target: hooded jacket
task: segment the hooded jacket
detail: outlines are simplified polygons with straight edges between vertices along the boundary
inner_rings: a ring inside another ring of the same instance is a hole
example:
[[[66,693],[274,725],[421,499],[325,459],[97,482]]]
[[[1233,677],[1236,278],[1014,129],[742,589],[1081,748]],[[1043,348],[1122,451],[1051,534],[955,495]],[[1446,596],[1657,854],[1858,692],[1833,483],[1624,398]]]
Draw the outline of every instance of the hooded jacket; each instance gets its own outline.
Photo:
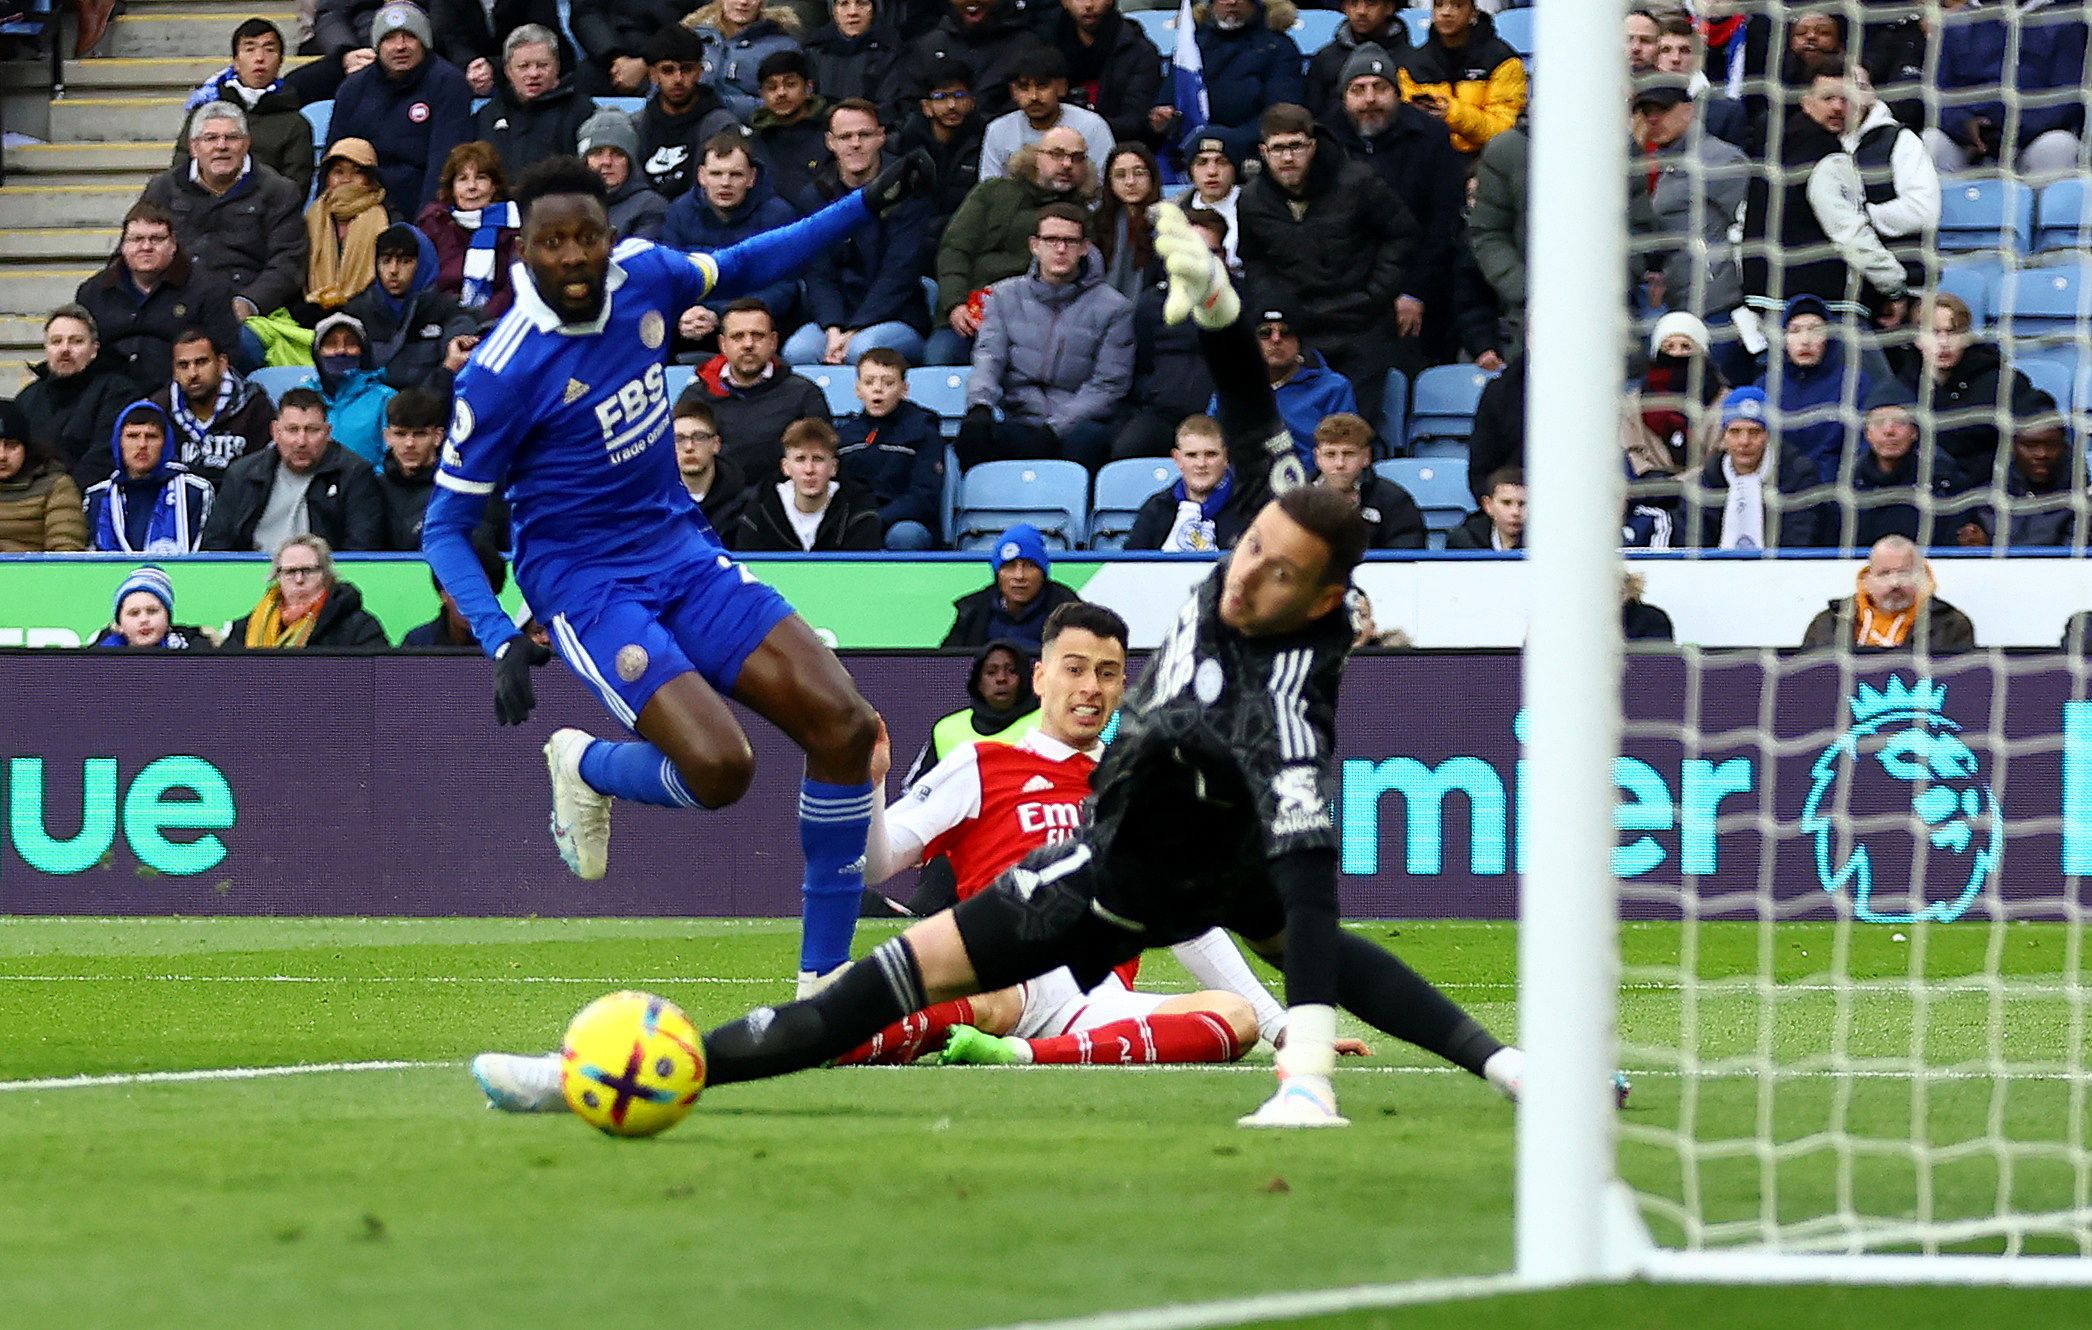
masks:
[[[799,49],[800,20],[788,5],[765,5],[756,21],[729,38],[717,26],[723,12],[718,0],[714,0],[682,20],[705,42],[705,60],[709,82],[726,107],[745,122],[761,105],[759,68],[763,60],[775,52]]]
[[[936,258],[938,287],[937,314],[941,321],[974,291],[1026,272],[1032,264],[1029,242],[1039,208],[1053,202],[1086,203],[1081,188],[1064,192],[1051,190],[1036,178],[1033,150],[1026,148],[1013,155],[1010,174],[981,181],[970,192],[945,227]]]
[[[366,463],[373,465],[385,454],[383,435],[386,403],[397,393],[376,365],[368,333],[357,319],[343,311],[322,319],[314,330],[315,375],[299,384],[318,391],[326,403],[334,440]],[[319,348],[331,330],[344,325],[354,330],[361,344],[358,367],[339,373],[330,373],[318,367]]]
[[[902,39],[882,14],[876,14],[869,29],[855,37],[844,36],[832,22],[813,30],[802,45],[812,69],[814,87],[832,103],[857,98],[879,103],[890,87],[892,71],[901,54]],[[898,107],[881,106],[882,119],[895,120]]]
[[[1806,458],[1815,483],[1832,483],[1839,479],[1847,433],[1845,413],[1849,403],[1866,401],[1873,385],[1863,368],[1857,374],[1851,392],[1846,390],[1847,350],[1834,330],[1826,342],[1822,360],[1815,366],[1801,367],[1783,358],[1759,377],[1758,386],[1766,390],[1783,456]],[[1786,318],[1793,318],[1796,305],[1810,297],[1799,297],[1788,302]]]
[[[1326,416],[1338,413],[1359,413],[1353,385],[1344,375],[1329,367],[1320,352],[1303,347],[1302,362],[1291,378],[1273,389],[1278,409],[1291,435],[1296,452],[1309,470],[1313,471],[1314,430]],[[1205,408],[1207,414],[1218,416],[1219,404],[1217,394]]]
[[[334,441],[315,463],[305,501],[310,532],[323,537],[336,552],[382,549],[384,512],[372,468]],[[243,458],[227,470],[206,524],[202,549],[214,551],[253,552],[253,535],[265,509],[282,458],[274,446]]]
[[[842,244],[818,254],[803,274],[807,316],[815,325],[853,330],[896,321],[926,336],[931,328],[920,281],[930,262],[936,238],[936,221],[930,200],[911,197],[883,216],[874,216],[852,232]],[[799,207],[808,216],[848,193],[833,162],[821,165]]]
[[[1988,484],[2008,443],[1997,425],[1997,409],[2030,389],[2024,375],[2016,370],[2007,371],[1997,344],[1971,341],[1954,367],[1936,378],[1920,359],[1915,362],[1905,382],[1914,389],[1921,405],[1932,412],[1934,443],[1940,452],[1952,458],[1972,484]]]
[[[176,461],[214,486],[234,461],[268,446],[275,410],[268,394],[228,367],[223,380],[230,388],[221,394],[222,405],[205,421],[183,401],[181,411],[175,411],[175,387],[170,382],[146,399],[173,419],[178,447]]]
[[[941,499],[945,468],[945,446],[937,413],[904,398],[888,416],[876,418],[860,411],[835,422],[839,443],[840,478],[860,486],[873,497],[883,529],[903,520],[919,522],[941,537]]]
[[[192,474],[177,459],[180,448],[172,422],[164,410],[148,401],[135,402],[120,414],[108,445],[114,463],[112,472],[85,493],[85,512],[91,548],[97,551],[156,555],[189,553],[199,548],[214,497],[210,483]],[[148,415],[161,429],[163,445],[160,463],[143,477],[128,476],[122,456],[121,431],[126,421]]]
[[[639,155],[634,171],[656,192],[674,204],[690,193],[697,180],[704,144],[720,132],[739,132],[742,127],[732,112],[722,104],[714,88],[700,84],[689,110],[673,114],[663,110],[658,92],[650,97],[634,119]]]
[[[1079,423],[1108,421],[1130,388],[1134,353],[1132,303],[1104,281],[1101,262],[1093,248],[1081,261],[1072,280],[1055,286],[1040,279],[1036,262],[1025,275],[1000,280],[989,290],[985,317],[976,339],[967,391],[967,407],[1000,407],[1005,420],[1045,425],[1059,433]]]
[[[369,141],[377,154],[388,203],[400,216],[411,215],[436,197],[448,152],[473,135],[472,91],[463,74],[449,62],[431,52],[417,67],[397,79],[376,62],[345,79],[336,93],[328,144],[349,136]]]
[[[493,144],[511,181],[516,180],[533,165],[552,156],[574,154],[581,125],[597,110],[589,99],[580,95],[571,75],[528,103],[520,101],[510,83],[504,78],[474,119],[475,137]]]
[[[711,205],[702,187],[692,189],[671,204],[659,242],[674,249],[689,251],[716,251],[798,220],[794,208],[776,194],[769,169],[760,159],[752,161],[755,177],[743,200],[723,215]],[[792,327],[791,316],[797,303],[797,282],[788,278],[745,294],[762,299],[772,312],[782,337]],[[701,302],[716,312],[723,312],[731,300],[720,298]]]
[[[357,650],[384,650],[391,646],[381,623],[364,609],[360,590],[352,583],[338,580],[330,588],[311,633],[304,644],[305,648],[331,648]],[[234,621],[228,630],[223,646],[226,650],[245,650],[245,638],[251,613]]]
[[[46,553],[84,551],[87,537],[80,490],[61,462],[52,457],[39,460],[26,460],[22,470],[8,480],[0,480],[0,553]]]
[[[447,292],[437,289],[439,261],[433,244],[425,231],[397,222],[384,234],[412,236],[419,254],[407,294],[394,298],[376,281],[348,301],[340,312],[360,322],[366,335],[372,364],[381,371],[383,382],[396,390],[425,385],[438,392],[448,392],[451,380],[442,367],[451,338],[481,331],[481,319]]]
[[[1240,29],[1224,30],[1210,14],[1195,30],[1209,105],[1208,122],[1223,129],[1253,125],[1267,107],[1282,102],[1303,103],[1306,95],[1302,73],[1303,56],[1296,44],[1280,30],[1295,19],[1290,6],[1280,6],[1276,14],[1261,0],[1252,0],[1253,13]]]
[[[297,300],[304,292],[309,248],[303,215],[304,197],[289,181],[268,167],[251,159],[245,171],[222,195],[214,195],[189,175],[194,166],[163,172],[146,184],[142,198],[167,208],[174,218],[174,233],[181,248],[196,266],[218,278],[237,296],[245,296],[264,315]]]
[[[1491,15],[1478,12],[1465,44],[1456,49],[1447,47],[1434,27],[1428,32],[1424,43],[1405,54],[1397,71],[1397,92],[1404,103],[1423,93],[1446,100],[1445,122],[1454,149],[1466,154],[1476,154],[1491,139],[1516,124],[1526,105],[1528,92],[1524,66],[1516,52],[1497,35]]]
[[[742,552],[800,553],[805,552],[876,551],[883,546],[883,530],[871,496],[852,484],[839,482],[834,484],[810,549],[803,546],[786,510],[788,482],[756,484],[737,524],[733,548]]]
[[[702,392],[712,407],[722,442],[721,459],[731,456],[749,487],[758,487],[780,474],[782,432],[794,421],[805,418],[832,420],[825,396],[809,379],[791,372],[781,359],[773,360],[765,377],[747,388],[731,382],[726,356],[716,355],[702,365],[688,392]]]
[[[69,473],[80,490],[106,474],[106,441],[119,413],[150,387],[133,381],[119,362],[105,350],[77,374],[63,378],[52,374],[47,361],[31,366],[32,382],[21,390],[15,401],[27,421],[30,440],[52,455]]]
[[[221,279],[199,268],[179,246],[168,268],[150,292],[140,292],[120,254],[99,273],[81,283],[74,298],[93,315],[105,355],[117,357],[129,378],[142,385],[167,382],[171,373],[174,338],[192,326],[202,326],[212,334],[215,344],[229,354],[237,348],[240,326],[232,313],[232,291]]]
[[[927,91],[929,71],[945,58],[957,59],[971,71],[978,113],[986,122],[1013,108],[1008,86],[1014,69],[1023,56],[1026,47],[1039,39],[1011,16],[1009,0],[993,0],[987,16],[976,28],[965,28],[947,7],[935,26],[907,43],[894,65],[881,104],[896,105],[917,100]]]
[[[1115,142],[1155,142],[1149,119],[1152,107],[1165,100],[1161,95],[1162,56],[1142,28],[1125,18],[1115,6],[1104,11],[1091,43],[1084,43],[1074,21],[1065,9],[1056,5],[1042,28],[1043,36],[1062,53],[1068,64],[1070,97],[1105,119]]]
[[[970,705],[938,719],[909,772],[904,785],[910,788],[953,751],[966,744],[981,741],[1016,743],[1037,727],[1041,719],[1039,699],[1032,686],[1031,665],[1034,657],[1021,643],[998,638],[979,647],[965,686]],[[1000,650],[1014,655],[1019,690],[1008,706],[994,707],[985,699],[980,681],[990,657]]]
[[[1412,47],[1408,32],[1403,22],[1396,18],[1391,20],[1387,32],[1376,36],[1362,37],[1354,32],[1348,20],[1340,23],[1330,41],[1309,57],[1304,78],[1305,99],[1302,103],[1317,120],[1334,125],[1343,114],[1343,88],[1339,86],[1343,67],[1360,45],[1368,43],[1378,46],[1398,64]]]
[[[264,91],[251,107],[227,86],[220,85],[210,91],[201,104],[192,94],[192,108],[175,140],[171,167],[185,176],[191,159],[188,144],[194,109],[213,100],[230,103],[244,111],[252,143],[250,151],[255,160],[284,176],[302,200],[310,191],[316,168],[311,126],[301,113],[298,94],[281,85]]]
[[[657,239],[665,223],[669,205],[668,201],[649,187],[645,178],[635,170],[622,185],[610,191],[605,200],[610,223],[618,239]]]
[[[1394,303],[1410,284],[1407,272],[1420,242],[1420,230],[1409,208],[1374,170],[1347,157],[1326,128],[1316,127],[1317,149],[1297,196],[1282,188],[1267,171],[1245,184],[1237,210],[1241,230],[1239,253],[1258,299],[1294,311],[1298,330],[1310,339],[1322,334],[1344,335],[1391,325]]]

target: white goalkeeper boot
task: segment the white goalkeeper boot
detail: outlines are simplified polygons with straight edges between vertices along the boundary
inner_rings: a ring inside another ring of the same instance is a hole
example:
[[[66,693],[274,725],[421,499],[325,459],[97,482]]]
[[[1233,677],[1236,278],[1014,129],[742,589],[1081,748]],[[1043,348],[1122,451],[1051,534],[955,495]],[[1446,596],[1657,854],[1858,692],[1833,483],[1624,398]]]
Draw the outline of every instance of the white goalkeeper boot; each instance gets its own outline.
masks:
[[[472,1075],[486,1096],[490,1108],[513,1113],[565,1112],[567,1108],[560,1086],[560,1059],[556,1054],[526,1055],[499,1053],[483,1053],[475,1057],[471,1065]]]
[[[1335,1060],[1336,1010],[1327,1004],[1296,1004],[1287,1011],[1284,1041],[1277,1054],[1278,1090],[1254,1112],[1238,1119],[1238,1126],[1253,1128],[1315,1128],[1348,1126],[1350,1122],[1339,1113],[1331,1078]]]
[[[1189,316],[1203,328],[1220,329],[1235,323],[1242,308],[1222,260],[1210,252],[1201,233],[1192,228],[1179,205],[1167,202],[1154,205],[1150,214],[1155,229],[1154,250],[1164,261],[1169,281],[1164,310],[1165,322],[1176,325]]]
[[[1526,1057],[1522,1050],[1508,1046],[1497,1051],[1483,1065],[1483,1076],[1506,1099],[1515,1104],[1520,1100]],[[1631,1092],[1631,1083],[1625,1073],[1616,1071],[1613,1076],[1612,1087],[1616,1108],[1626,1108]]]
[[[588,881],[600,880],[606,873],[612,798],[589,787],[580,775],[580,759],[595,738],[576,727],[555,730],[544,746],[552,790],[551,834],[560,857],[577,876]]]
[[[1327,1077],[1312,1075],[1293,1075],[1283,1077],[1276,1092],[1254,1112],[1238,1119],[1237,1126],[1249,1128],[1310,1128],[1343,1127],[1350,1125],[1349,1120],[1339,1113],[1332,1084]]]

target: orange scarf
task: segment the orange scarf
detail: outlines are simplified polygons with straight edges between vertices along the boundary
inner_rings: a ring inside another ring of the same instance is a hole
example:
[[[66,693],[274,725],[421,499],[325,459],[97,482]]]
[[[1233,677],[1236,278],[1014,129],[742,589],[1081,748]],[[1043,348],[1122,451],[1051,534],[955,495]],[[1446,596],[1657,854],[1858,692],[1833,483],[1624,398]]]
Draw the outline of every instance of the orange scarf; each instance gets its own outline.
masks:
[[[1920,616],[1928,604],[1931,592],[1932,578],[1929,563],[1922,565],[1924,580],[1912,605],[1900,613],[1892,615],[1872,605],[1865,586],[1866,569],[1863,565],[1856,577],[1853,617],[1855,645],[1861,647],[1900,647],[1906,644]]]
[[[280,588],[272,584],[248,619],[242,644],[249,649],[300,648],[306,646],[327,598],[326,592],[304,611],[294,616],[286,612]]]

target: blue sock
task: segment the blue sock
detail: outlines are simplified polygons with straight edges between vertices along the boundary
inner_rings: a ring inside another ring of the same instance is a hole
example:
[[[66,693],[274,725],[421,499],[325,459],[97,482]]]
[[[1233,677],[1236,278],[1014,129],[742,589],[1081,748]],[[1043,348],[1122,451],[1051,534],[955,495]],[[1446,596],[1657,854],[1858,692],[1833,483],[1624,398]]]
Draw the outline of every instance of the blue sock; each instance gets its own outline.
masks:
[[[578,767],[583,781],[599,793],[656,806],[687,808],[697,806],[697,800],[690,794],[671,760],[656,746],[643,742],[616,742],[596,740],[584,751]]]
[[[848,962],[863,885],[864,858],[874,792],[870,784],[835,785],[808,779],[803,782],[799,806],[800,837],[806,863],[803,893],[801,970],[825,973]]]

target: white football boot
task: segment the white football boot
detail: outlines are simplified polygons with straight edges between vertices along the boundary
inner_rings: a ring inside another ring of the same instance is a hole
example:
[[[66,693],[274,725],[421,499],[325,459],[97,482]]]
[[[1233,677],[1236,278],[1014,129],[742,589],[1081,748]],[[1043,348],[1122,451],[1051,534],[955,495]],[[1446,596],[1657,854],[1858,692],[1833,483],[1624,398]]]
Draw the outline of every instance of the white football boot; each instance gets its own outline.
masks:
[[[500,1053],[482,1053],[474,1058],[470,1072],[486,1096],[490,1108],[513,1113],[568,1112],[560,1085],[560,1058],[557,1054],[527,1055]]]
[[[1237,1126],[1249,1128],[1285,1128],[1290,1129],[1344,1127],[1350,1125],[1350,1121],[1339,1113],[1332,1084],[1327,1077],[1297,1074],[1283,1078],[1273,1096],[1254,1112],[1238,1119]]]
[[[606,872],[612,798],[589,787],[579,774],[580,759],[595,738],[579,728],[556,729],[544,746],[552,790],[551,834],[560,857],[579,878],[590,881],[602,879]]]

